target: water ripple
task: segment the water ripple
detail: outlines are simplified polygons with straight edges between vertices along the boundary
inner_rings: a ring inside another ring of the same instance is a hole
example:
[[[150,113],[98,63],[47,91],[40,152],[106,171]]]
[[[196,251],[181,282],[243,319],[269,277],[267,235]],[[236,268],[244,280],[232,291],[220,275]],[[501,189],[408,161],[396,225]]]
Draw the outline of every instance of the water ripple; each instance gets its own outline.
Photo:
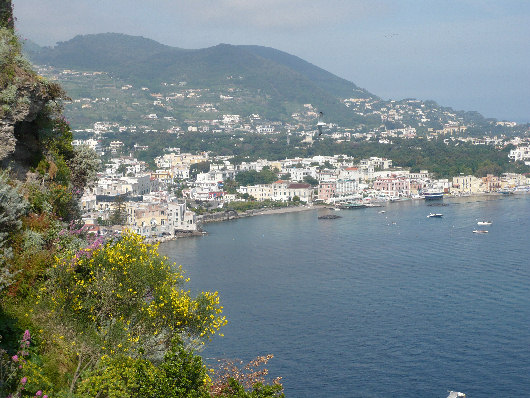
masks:
[[[421,202],[389,204],[382,215],[375,209],[342,211],[340,220],[317,220],[317,211],[254,218],[207,226],[210,235],[197,239],[184,239],[162,245],[162,250],[187,270],[194,290],[219,290],[229,323],[224,331],[226,338],[216,339],[205,349],[206,356],[249,359],[260,354],[275,353],[275,359],[270,362],[271,376],[283,375],[287,397],[391,397],[398,396],[445,397],[450,389],[466,392],[469,397],[490,397],[500,390],[505,397],[530,397],[528,377],[530,370],[530,246],[528,242],[530,219],[530,196],[496,200],[476,200],[472,198],[453,200],[441,209],[445,216],[441,219],[427,219],[432,209]],[[477,220],[494,220],[486,235],[473,234]]]

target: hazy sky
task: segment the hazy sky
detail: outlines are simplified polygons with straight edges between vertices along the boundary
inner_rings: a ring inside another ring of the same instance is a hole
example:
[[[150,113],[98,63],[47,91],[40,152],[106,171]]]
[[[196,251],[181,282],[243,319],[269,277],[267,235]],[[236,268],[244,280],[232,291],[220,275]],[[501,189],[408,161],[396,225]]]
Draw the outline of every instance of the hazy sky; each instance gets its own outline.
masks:
[[[68,40],[78,34],[116,32],[147,37],[169,45],[185,48],[202,48],[222,43],[264,45],[291,53],[348,80],[386,99],[418,98],[435,100],[442,105],[465,110],[477,110],[487,117],[530,122],[530,0],[229,0],[13,0],[19,34],[43,45],[52,45],[56,42]]]

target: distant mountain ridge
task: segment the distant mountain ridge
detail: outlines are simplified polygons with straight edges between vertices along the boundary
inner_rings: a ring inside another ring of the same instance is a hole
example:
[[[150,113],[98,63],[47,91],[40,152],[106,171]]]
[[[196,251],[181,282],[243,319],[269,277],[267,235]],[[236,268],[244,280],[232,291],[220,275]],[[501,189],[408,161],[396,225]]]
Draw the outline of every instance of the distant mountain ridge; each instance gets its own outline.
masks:
[[[30,59],[37,64],[80,70],[105,71],[123,79],[132,81],[150,87],[154,87],[162,82],[186,81],[190,87],[217,87],[227,85],[235,86],[259,92],[276,102],[310,103],[341,120],[353,117],[340,101],[341,98],[377,98],[376,96],[348,81],[338,77],[300,58],[272,48],[252,45],[240,45],[220,44],[209,48],[190,50],[164,45],[147,38],[114,33],[79,35],[70,40],[59,43],[54,47],[31,48],[28,52]]]

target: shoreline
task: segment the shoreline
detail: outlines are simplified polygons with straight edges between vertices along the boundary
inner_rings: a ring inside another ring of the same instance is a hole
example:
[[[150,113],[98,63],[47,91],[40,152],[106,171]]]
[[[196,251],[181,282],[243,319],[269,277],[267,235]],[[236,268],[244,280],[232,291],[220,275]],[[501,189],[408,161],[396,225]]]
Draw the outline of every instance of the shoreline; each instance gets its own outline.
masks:
[[[313,204],[311,205],[291,206],[279,208],[270,208],[254,209],[239,213],[234,210],[216,213],[202,215],[198,216],[198,224],[201,225],[240,219],[248,217],[291,213],[330,208],[331,204]],[[482,197],[499,198],[513,195],[507,195],[496,192],[484,192],[465,195],[449,195],[440,200],[425,201],[425,199],[407,198],[401,201],[418,200],[422,200],[430,204],[443,203],[443,200],[448,200],[468,198],[478,198]],[[209,232],[199,229],[190,233],[181,233],[175,236],[167,236],[156,238],[148,238],[149,243],[160,243],[182,238],[205,236]],[[516,195],[527,193],[525,192],[515,192]],[[379,202],[380,203],[392,203],[391,201]]]

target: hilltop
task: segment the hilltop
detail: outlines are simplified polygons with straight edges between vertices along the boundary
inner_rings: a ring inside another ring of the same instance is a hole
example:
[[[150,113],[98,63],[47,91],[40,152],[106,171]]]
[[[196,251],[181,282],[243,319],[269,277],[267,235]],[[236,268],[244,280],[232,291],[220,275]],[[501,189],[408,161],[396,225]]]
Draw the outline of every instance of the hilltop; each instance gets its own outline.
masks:
[[[147,38],[114,33],[79,35],[53,47],[40,47],[30,42],[25,45],[26,52],[41,74],[59,81],[73,101],[65,103],[65,113],[75,130],[90,129],[98,122],[117,123],[129,130],[180,132],[201,130],[210,131],[274,132],[280,133],[312,131],[319,110],[324,112],[329,133],[340,132],[409,135],[455,134],[476,136],[518,133],[510,123],[500,125],[493,119],[487,119],[477,112],[457,111],[434,102],[414,99],[384,100],[353,83],[286,52],[264,46],[223,44],[201,49],[186,49],[168,46]],[[236,115],[238,122],[227,122],[226,115]]]
[[[245,91],[252,95],[267,99],[276,114],[288,114],[293,104],[310,103],[331,116],[335,119],[344,121],[351,120],[353,116],[339,100],[343,98],[355,98],[376,99],[376,96],[348,81],[332,74],[293,55],[269,47],[222,44],[203,49],[189,50],[167,46],[146,38],[113,33],[78,36],[68,41],[59,43],[54,47],[30,48],[28,54],[32,61],[37,64],[84,71],[103,71],[132,84],[157,89],[162,82],[186,82],[186,86],[198,88],[227,88]]]

